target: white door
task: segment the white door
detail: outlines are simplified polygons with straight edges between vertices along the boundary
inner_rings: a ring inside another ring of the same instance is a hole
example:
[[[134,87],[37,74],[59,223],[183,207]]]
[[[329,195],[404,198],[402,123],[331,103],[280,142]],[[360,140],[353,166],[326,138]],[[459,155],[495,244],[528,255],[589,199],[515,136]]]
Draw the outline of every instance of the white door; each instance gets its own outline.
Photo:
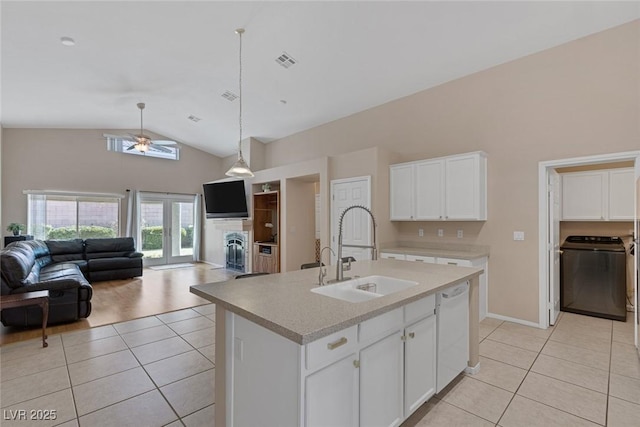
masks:
[[[639,293],[640,287],[640,156],[635,159],[635,199],[634,242],[635,248],[634,252],[635,260],[635,269],[634,273],[635,283],[635,321],[635,344],[639,354],[640,354],[640,309],[639,305],[640,301],[640,297]]]
[[[138,247],[138,251],[142,252],[144,256],[143,260],[145,266],[191,262],[193,258],[193,238],[195,227],[195,209],[194,196],[146,193],[141,193],[138,203],[139,223],[139,236],[136,240]]]
[[[417,322],[406,328],[405,333],[406,338],[405,346],[405,418],[412,413],[435,393],[436,381],[436,315],[427,318]]]
[[[307,377],[305,387],[305,427],[358,426],[358,370],[354,364],[356,360],[356,354],[352,354]]]
[[[400,425],[403,418],[403,347],[401,337],[403,332],[397,332],[371,345],[360,352],[360,425],[370,427],[384,427]]]
[[[344,210],[353,205],[360,205],[370,209],[371,205],[370,198],[370,176],[364,177],[351,178],[331,181],[331,231],[332,235],[331,246],[336,255],[338,250],[338,238],[340,217]],[[342,236],[343,248],[342,257],[352,256],[357,260],[371,259],[371,250],[351,247],[346,245],[368,246],[372,245],[371,220],[367,212],[361,209],[352,209],[344,216],[342,227]],[[332,264],[335,265],[336,256],[332,255]]]
[[[559,174],[554,170],[548,170],[548,215],[549,233],[547,242],[549,271],[549,300],[548,304],[549,310],[549,324],[554,325],[557,321],[560,311],[560,219],[561,215],[560,180]]]

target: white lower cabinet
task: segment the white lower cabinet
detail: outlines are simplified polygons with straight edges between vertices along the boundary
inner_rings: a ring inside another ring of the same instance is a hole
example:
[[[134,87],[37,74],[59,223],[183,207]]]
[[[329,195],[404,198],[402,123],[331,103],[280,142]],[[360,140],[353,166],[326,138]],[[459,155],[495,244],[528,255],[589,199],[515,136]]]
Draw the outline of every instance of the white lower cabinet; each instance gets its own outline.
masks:
[[[436,316],[432,315],[405,328],[405,349],[404,354],[405,370],[404,393],[404,412],[407,416],[412,413],[435,393],[436,381],[436,354],[433,350],[436,346]]]
[[[270,425],[292,425],[291,420],[297,417],[299,426],[311,427],[344,426],[383,427],[398,426],[435,393],[436,381],[436,333],[435,294],[424,298],[332,334],[305,345],[299,345],[265,328],[232,313],[227,313],[227,331],[233,338],[226,347],[226,359],[233,361],[232,374],[227,385],[227,396],[233,396],[230,405],[232,416],[230,425],[239,426]]]
[[[352,354],[306,377],[305,382],[305,426],[310,427],[343,426],[358,426],[358,371],[354,365],[357,359],[356,354]]]
[[[359,359],[360,369],[360,425],[369,427],[384,426],[399,426],[403,420],[403,359],[402,332],[398,331],[361,350]]]

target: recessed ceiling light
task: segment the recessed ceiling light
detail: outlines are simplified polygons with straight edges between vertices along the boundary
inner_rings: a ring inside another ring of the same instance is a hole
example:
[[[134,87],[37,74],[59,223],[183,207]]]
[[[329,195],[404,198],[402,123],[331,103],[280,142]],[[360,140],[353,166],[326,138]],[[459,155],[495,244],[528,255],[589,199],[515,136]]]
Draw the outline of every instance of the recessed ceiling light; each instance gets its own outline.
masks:
[[[66,37],[61,37],[61,39],[60,40],[63,45],[68,46],[74,46],[76,43],[74,39],[70,37],[64,36]]]

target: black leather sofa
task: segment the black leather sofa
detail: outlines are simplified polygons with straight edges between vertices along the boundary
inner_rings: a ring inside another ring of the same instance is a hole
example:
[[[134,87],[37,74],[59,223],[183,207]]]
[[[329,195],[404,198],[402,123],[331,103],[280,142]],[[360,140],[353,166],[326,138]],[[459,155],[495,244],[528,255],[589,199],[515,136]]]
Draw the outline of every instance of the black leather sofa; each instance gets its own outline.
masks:
[[[88,317],[91,312],[92,282],[138,277],[142,275],[142,254],[135,251],[133,238],[109,238],[107,239],[80,239],[40,241],[36,240],[15,242],[0,251],[0,263],[1,295],[43,290],[50,290],[49,311],[49,324],[68,322]],[[42,313],[38,306],[3,309],[0,318],[4,326],[37,326],[42,324]]]

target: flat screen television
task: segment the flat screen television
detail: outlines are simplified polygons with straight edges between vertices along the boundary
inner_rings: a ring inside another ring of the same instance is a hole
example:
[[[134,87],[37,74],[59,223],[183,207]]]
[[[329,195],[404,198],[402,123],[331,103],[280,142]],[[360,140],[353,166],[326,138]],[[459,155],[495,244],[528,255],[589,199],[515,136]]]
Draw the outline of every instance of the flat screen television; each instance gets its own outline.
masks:
[[[203,184],[206,214],[206,218],[228,219],[235,218],[249,218],[244,182],[243,180],[232,181],[209,183]]]

